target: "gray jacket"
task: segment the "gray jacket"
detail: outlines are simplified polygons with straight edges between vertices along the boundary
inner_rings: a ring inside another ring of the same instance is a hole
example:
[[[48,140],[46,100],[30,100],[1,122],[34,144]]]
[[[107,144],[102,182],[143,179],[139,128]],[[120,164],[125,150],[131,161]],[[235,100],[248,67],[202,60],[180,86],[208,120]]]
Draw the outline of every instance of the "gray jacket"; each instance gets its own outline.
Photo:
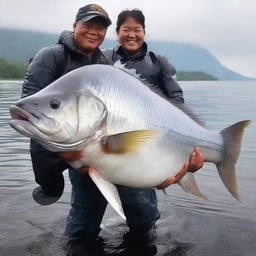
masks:
[[[60,37],[58,44],[41,49],[32,59],[30,64],[25,74],[25,79],[23,84],[22,97],[26,97],[27,96],[35,93],[48,85],[57,79],[61,76],[75,69],[86,65],[93,64],[109,64],[107,60],[101,51],[102,50],[97,49],[93,56],[89,57],[80,52],[77,48],[74,41],[73,37],[73,33],[70,31],[63,31]]]

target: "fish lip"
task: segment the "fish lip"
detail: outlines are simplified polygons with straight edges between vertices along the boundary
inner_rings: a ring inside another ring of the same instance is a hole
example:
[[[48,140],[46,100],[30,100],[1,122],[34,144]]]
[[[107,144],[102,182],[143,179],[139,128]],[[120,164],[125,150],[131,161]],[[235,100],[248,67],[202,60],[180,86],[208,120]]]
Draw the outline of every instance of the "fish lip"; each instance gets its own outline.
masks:
[[[25,136],[36,139],[38,135],[44,138],[48,138],[46,137],[48,136],[41,132],[41,131],[36,124],[37,123],[39,122],[40,118],[40,114],[36,115],[36,113],[35,112],[31,112],[25,109],[20,108],[16,105],[12,105],[9,109],[10,114],[12,118],[10,122],[10,126],[14,129],[21,133]]]
[[[21,108],[16,105],[12,105],[11,107],[10,105],[9,111],[12,118],[12,119],[10,122],[10,126],[25,136],[27,136],[31,138],[35,138],[37,137],[33,134],[35,133],[36,134],[40,133],[40,132],[34,124],[35,122],[39,120],[39,116],[38,118],[35,114],[32,114],[29,112]],[[35,132],[30,132],[33,131]]]
[[[26,121],[31,123],[32,124],[39,120],[39,116],[37,116],[34,112],[32,113],[21,108],[17,106],[13,105],[12,105],[9,110],[11,115],[12,119],[18,121],[18,120],[22,121]]]
[[[33,109],[33,113],[31,110],[25,109],[22,108],[16,105],[12,105],[9,109],[10,114],[12,118],[11,123],[10,121],[11,126],[15,129],[14,127],[18,127],[27,130],[25,131],[29,131],[33,130],[36,134],[40,134],[43,138],[46,138],[46,136],[56,133],[60,130],[59,129],[53,130],[50,132],[42,127],[39,126],[40,121],[43,117],[47,118],[47,117],[37,111]],[[31,135],[28,136],[31,137]],[[29,134],[31,133],[30,131]],[[29,135],[24,135],[27,136]]]

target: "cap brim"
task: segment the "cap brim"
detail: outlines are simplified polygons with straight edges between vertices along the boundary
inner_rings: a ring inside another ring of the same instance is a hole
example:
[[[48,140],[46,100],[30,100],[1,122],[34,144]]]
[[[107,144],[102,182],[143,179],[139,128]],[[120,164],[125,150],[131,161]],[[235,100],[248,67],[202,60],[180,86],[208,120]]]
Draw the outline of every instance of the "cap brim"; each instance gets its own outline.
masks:
[[[107,23],[108,26],[112,24],[111,23],[110,19],[109,19],[106,17],[102,15],[98,14],[92,14],[94,15],[89,15],[81,19],[81,21],[84,21],[85,22],[90,20],[96,17],[100,17],[104,19]]]

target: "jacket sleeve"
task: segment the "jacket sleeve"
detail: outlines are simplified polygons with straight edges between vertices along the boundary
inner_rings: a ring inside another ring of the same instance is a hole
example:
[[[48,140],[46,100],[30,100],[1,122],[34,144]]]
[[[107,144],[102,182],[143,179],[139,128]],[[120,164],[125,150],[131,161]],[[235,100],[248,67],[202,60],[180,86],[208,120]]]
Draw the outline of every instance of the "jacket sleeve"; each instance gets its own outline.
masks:
[[[169,62],[165,57],[159,55],[158,58],[160,66],[162,78],[161,81],[162,85],[161,86],[163,87],[167,94],[167,97],[172,100],[179,103],[184,103],[183,93],[181,88],[177,81],[176,80],[176,70]]]
[[[55,46],[44,48],[39,51],[33,58],[25,74],[25,79],[22,88],[22,98],[33,94],[37,92],[45,87],[57,79],[58,75],[58,66],[57,66],[60,61],[61,56],[60,52],[61,50],[60,46],[55,45]]]

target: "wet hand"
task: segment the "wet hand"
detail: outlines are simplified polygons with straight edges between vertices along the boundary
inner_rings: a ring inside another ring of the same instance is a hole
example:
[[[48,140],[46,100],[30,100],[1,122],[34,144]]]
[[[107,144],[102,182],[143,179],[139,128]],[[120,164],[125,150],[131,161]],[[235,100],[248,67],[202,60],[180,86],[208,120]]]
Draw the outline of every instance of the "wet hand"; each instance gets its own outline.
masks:
[[[190,158],[188,169],[188,171],[193,172],[193,173],[197,171],[198,170],[203,167],[204,163],[204,155],[202,153],[201,149],[198,147],[196,147],[194,151],[191,155]]]
[[[198,170],[203,167],[204,161],[204,157],[199,147],[196,147],[193,153],[191,154],[190,159],[190,160],[185,163],[180,171],[173,177],[171,177],[167,179],[156,188],[159,189],[163,189],[171,185],[172,184],[178,183],[188,171],[192,172],[196,172]]]
[[[157,189],[164,189],[172,184],[174,184],[178,182],[187,172],[188,170],[189,162],[187,161],[183,166],[183,168],[178,172],[176,176],[172,177],[171,177],[167,179],[159,185],[158,184]]]

